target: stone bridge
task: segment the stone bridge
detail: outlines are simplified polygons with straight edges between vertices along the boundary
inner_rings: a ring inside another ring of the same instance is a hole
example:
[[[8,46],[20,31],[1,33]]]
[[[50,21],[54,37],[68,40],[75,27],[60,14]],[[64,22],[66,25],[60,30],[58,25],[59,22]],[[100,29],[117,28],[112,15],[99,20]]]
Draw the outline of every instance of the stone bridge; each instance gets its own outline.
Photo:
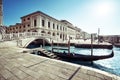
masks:
[[[37,42],[42,44],[43,47],[45,44],[45,43],[50,44],[52,43],[52,41],[56,42],[57,40],[57,38],[52,36],[49,34],[42,33],[36,32],[25,32],[23,33],[17,33],[5,34],[4,33],[3,38],[4,43],[5,41],[9,41],[15,43],[12,45],[15,45],[21,47],[26,47],[30,45],[28,44],[36,43]]]

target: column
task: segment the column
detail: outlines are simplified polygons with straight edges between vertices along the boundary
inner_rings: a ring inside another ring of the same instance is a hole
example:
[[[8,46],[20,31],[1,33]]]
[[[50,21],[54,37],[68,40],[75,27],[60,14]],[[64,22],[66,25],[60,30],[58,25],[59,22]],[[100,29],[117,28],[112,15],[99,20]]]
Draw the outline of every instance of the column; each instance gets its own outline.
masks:
[[[45,20],[45,27],[44,28],[48,29],[48,19],[47,18],[43,20]]]
[[[53,21],[50,21],[50,29],[53,30]]]
[[[40,16],[38,14],[36,21],[37,19],[37,27],[41,28],[40,27]]]
[[[32,29],[33,25],[33,18],[31,16],[30,21],[31,25],[30,23]]]
[[[43,17],[39,16],[39,21],[40,25],[39,23],[41,29],[42,25],[42,18]]]

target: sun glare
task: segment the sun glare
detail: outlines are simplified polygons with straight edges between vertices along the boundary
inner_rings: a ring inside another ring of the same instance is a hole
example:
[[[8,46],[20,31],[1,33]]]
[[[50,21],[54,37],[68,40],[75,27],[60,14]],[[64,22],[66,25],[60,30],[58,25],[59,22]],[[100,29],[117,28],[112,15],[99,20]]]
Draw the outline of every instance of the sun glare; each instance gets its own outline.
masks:
[[[113,10],[113,6],[114,8],[113,4],[109,3],[100,3],[96,5],[95,8],[96,15],[102,17],[103,16],[104,17],[109,15],[112,14]]]

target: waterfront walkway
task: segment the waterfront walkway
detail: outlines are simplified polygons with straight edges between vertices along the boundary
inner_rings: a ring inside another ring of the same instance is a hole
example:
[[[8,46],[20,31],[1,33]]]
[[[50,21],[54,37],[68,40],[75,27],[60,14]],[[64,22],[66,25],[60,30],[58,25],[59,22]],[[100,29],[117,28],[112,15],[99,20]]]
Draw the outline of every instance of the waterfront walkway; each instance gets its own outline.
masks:
[[[14,47],[10,48],[10,47],[5,48],[4,46],[4,48],[0,48],[0,80],[120,80],[120,78],[117,76],[95,69],[87,67],[74,64],[61,61],[47,58],[32,54],[28,53],[22,53],[24,49],[25,51],[26,49]]]

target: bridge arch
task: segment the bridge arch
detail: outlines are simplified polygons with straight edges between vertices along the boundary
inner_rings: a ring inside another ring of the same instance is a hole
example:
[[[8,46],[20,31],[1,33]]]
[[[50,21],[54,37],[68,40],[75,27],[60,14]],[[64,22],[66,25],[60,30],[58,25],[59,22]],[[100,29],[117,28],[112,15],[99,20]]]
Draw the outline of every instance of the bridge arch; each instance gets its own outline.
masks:
[[[40,37],[37,38],[33,39],[26,44],[25,47],[28,48],[34,48],[43,46],[52,44],[49,42],[51,41],[46,38]]]

